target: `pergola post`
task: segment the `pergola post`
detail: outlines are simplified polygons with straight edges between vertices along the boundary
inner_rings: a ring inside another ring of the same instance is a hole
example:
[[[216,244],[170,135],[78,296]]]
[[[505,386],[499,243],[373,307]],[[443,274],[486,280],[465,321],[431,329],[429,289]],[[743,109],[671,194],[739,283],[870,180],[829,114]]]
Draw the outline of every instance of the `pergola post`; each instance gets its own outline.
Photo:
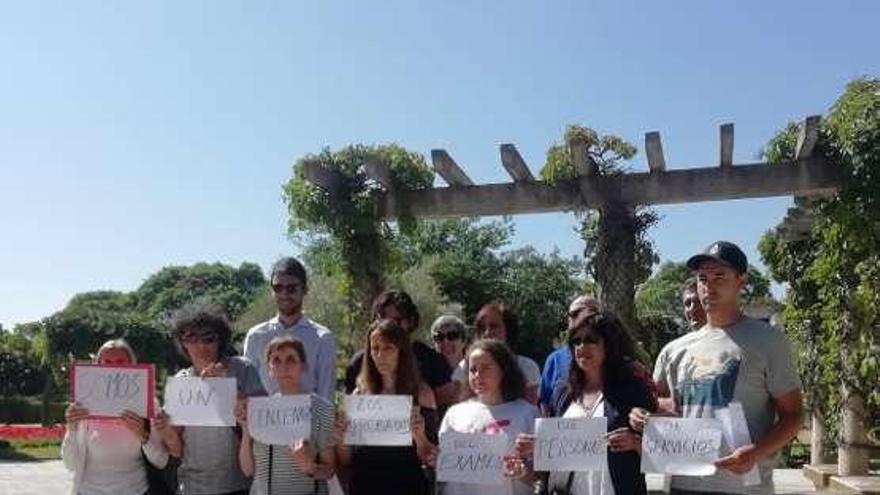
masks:
[[[635,318],[634,306],[635,286],[635,253],[637,226],[634,206],[625,203],[612,201],[599,209],[600,245],[596,248],[595,271],[594,275],[599,286],[599,296],[604,306],[616,313],[630,330],[634,330]]]

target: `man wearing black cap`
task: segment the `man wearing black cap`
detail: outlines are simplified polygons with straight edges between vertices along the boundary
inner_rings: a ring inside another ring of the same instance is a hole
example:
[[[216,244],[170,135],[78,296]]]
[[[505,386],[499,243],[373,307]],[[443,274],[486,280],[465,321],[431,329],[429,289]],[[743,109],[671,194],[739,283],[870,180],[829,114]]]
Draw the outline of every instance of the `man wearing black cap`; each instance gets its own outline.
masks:
[[[772,471],[775,453],[795,436],[801,427],[802,415],[801,383],[792,363],[790,345],[783,333],[762,321],[747,317],[741,312],[740,295],[747,281],[748,262],[744,253],[733,243],[719,240],[687,261],[687,265],[696,275],[699,298],[706,312],[707,322],[701,329],[683,336],[670,343],[655,366],[655,379],[666,382],[681,416],[689,418],[713,417],[715,410],[726,407],[732,402],[739,402],[742,406],[752,443],[734,449],[724,445],[716,465],[719,469],[715,475],[706,477],[672,477],[672,494],[773,494]],[[742,475],[758,466],[761,482],[757,485],[745,486]]]

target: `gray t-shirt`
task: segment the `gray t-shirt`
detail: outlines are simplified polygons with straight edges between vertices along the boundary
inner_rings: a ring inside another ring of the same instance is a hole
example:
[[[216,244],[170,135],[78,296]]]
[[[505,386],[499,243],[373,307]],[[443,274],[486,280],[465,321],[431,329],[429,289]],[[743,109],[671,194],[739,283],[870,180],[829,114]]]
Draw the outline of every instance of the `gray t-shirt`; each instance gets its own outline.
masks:
[[[240,469],[238,459],[240,433],[233,427],[185,426],[183,430],[182,437],[184,450],[178,472],[179,492],[184,495],[209,495],[226,493],[248,489],[249,482]],[[223,364],[228,368],[228,376],[236,378],[238,393],[246,397],[264,395],[263,389],[257,369],[245,358],[235,356],[224,359]],[[194,376],[193,367],[179,371],[176,376]]]
[[[658,356],[654,372],[654,380],[666,382],[684,417],[695,418],[714,417],[714,411],[736,401],[742,404],[751,438],[755,442],[765,437],[777,421],[773,399],[801,387],[800,379],[792,363],[790,344],[782,332],[762,321],[746,317],[728,328],[713,327],[708,324],[699,330],[682,336],[666,345]],[[761,485],[744,487],[740,477],[720,468],[714,476],[702,477],[673,477],[672,486],[684,490],[750,494],[769,494],[773,493],[772,474],[775,458],[771,456],[760,461]],[[722,456],[730,451],[726,444],[722,449]]]

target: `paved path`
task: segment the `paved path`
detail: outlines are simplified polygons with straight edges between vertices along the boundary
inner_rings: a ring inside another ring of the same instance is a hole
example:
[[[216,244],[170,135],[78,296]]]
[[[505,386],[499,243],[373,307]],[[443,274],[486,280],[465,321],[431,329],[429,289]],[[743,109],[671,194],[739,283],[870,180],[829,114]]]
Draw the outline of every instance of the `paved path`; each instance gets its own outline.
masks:
[[[61,460],[22,462],[4,461],[0,460],[0,495],[66,495],[71,492],[72,476],[64,467]]]
[[[27,462],[20,462],[0,461],[0,495],[65,495],[71,492],[72,475],[65,468],[60,460],[53,461]],[[778,469],[773,472],[776,485],[776,494],[797,495],[816,494],[811,484],[802,474],[801,469]],[[653,491],[662,489],[662,477],[649,474],[648,481],[649,490]]]

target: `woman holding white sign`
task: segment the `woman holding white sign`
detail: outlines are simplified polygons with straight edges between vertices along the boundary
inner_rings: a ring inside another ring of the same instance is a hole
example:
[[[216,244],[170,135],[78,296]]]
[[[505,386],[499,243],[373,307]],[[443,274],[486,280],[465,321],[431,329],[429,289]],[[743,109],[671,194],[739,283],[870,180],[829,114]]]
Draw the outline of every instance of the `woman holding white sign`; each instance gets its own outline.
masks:
[[[482,339],[471,345],[465,359],[465,366],[468,371],[468,394],[471,398],[450,408],[445,415],[440,426],[441,437],[447,432],[474,434],[505,435],[511,447],[518,434],[533,432],[535,419],[540,416],[538,409],[526,400],[526,382],[514,355],[503,341],[493,339]],[[491,485],[453,481],[442,483],[440,487],[442,495],[527,495],[532,493],[532,488],[526,480],[529,474],[521,463],[516,470],[505,469],[507,478],[499,484]],[[442,450],[438,459],[438,479],[441,470],[448,464],[458,464],[447,459]]]
[[[247,408],[241,406],[237,411],[237,418],[242,426],[243,432],[239,455],[240,466],[245,475],[254,477],[249,491],[251,495],[316,495],[328,493],[327,480],[335,474],[335,456],[332,441],[334,426],[334,406],[318,395],[309,393],[311,397],[310,418],[310,436],[308,440],[300,440],[286,447],[266,444],[253,438],[248,428]],[[302,380],[308,366],[305,349],[301,341],[289,336],[273,338],[268,344],[265,357],[270,377],[278,383],[280,396],[290,396],[303,394]]]
[[[249,481],[241,470],[238,461],[240,433],[234,426],[191,426],[170,427],[163,439],[170,453],[182,461],[178,470],[179,494],[184,495],[201,495],[246,494],[249,487]],[[194,304],[183,308],[175,314],[173,325],[174,342],[181,353],[192,365],[178,372],[174,377],[235,378],[237,392],[240,397],[264,395],[258,371],[248,360],[237,355],[231,344],[232,328],[220,309],[212,305]]]
[[[162,444],[158,428],[147,428],[147,420],[130,411],[125,411],[119,419],[88,419],[89,411],[75,403],[71,403],[65,413],[67,428],[61,447],[62,457],[66,468],[74,472],[73,495],[141,495],[149,493],[146,461],[161,470],[168,463],[168,454]],[[109,365],[127,365],[136,363],[134,352],[126,342],[120,339],[108,341],[99,348],[94,359],[95,363]]]
[[[628,414],[634,406],[656,411],[657,403],[650,381],[636,358],[635,343],[619,319],[609,312],[582,311],[571,323],[568,332],[568,345],[571,351],[572,359],[567,382],[560,382],[554,391],[551,402],[551,415],[567,418],[604,417],[607,421],[607,460],[604,471],[552,472],[548,481],[549,492],[563,495],[641,495],[646,493],[645,477],[640,471],[640,437],[628,427]],[[517,453],[524,458],[531,457],[535,437],[521,436],[517,441]]]
[[[430,484],[423,465],[435,451],[437,424],[436,401],[432,390],[419,376],[408,332],[393,320],[386,319],[375,322],[369,327],[366,338],[365,358],[356,381],[355,395],[410,395],[416,403],[412,410],[410,421],[414,445],[404,446],[346,445],[339,438],[336,446],[339,462],[349,467],[349,495],[384,493],[389,495],[430,494]],[[344,419],[339,422],[340,435],[344,435],[348,422]]]

